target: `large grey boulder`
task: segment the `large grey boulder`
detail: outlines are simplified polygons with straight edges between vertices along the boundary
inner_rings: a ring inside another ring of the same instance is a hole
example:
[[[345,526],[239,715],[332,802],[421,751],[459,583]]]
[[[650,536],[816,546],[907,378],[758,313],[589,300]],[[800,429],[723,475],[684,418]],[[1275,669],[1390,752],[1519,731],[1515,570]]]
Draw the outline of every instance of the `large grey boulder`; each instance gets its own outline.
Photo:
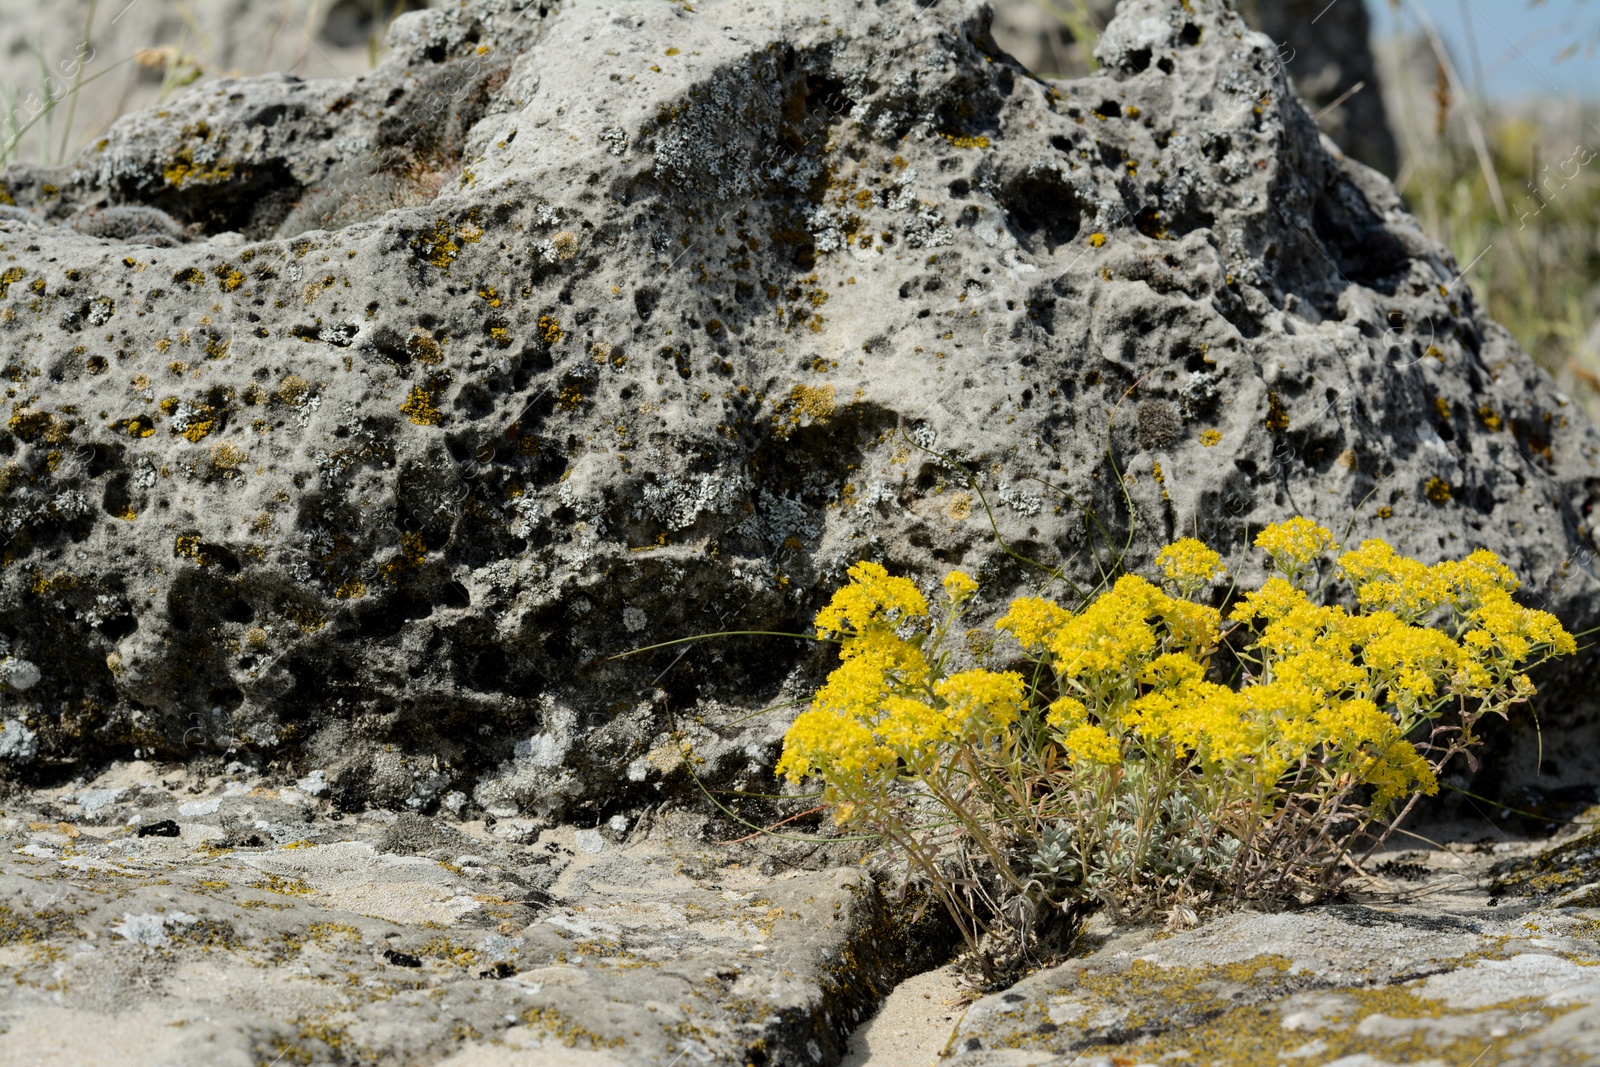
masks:
[[[1072,83],[1041,84],[992,45],[984,6],[965,3],[635,5],[472,0],[397,21],[387,62],[353,83],[277,76],[221,82],[119,123],[69,170],[11,169],[2,179],[17,208],[0,221],[0,325],[10,376],[0,526],[7,537],[0,604],[11,682],[0,697],[11,768],[37,774],[114,753],[252,752],[302,768],[319,765],[342,802],[429,808],[452,793],[500,816],[635,802],[682,775],[686,739],[704,771],[739,779],[767,767],[786,716],[751,713],[798,696],[827,661],[816,647],[784,638],[733,639],[608,661],[627,648],[704,631],[800,629],[857,558],[876,557],[929,582],[958,563],[984,578],[988,611],[1039,580],[1009,552],[1040,559],[1086,585],[1124,544],[1136,568],[1167,538],[1195,532],[1228,552],[1241,579],[1258,575],[1245,543],[1263,523],[1302,513],[1432,560],[1490,547],[1529,580],[1528,594],[1579,630],[1600,616],[1587,546],[1599,441],[1553,384],[1481,310],[1448,253],[1420,232],[1385,179],[1330,152],[1285,81],[1272,44],[1219,4],[1127,3],[1100,43],[1103,73]]]

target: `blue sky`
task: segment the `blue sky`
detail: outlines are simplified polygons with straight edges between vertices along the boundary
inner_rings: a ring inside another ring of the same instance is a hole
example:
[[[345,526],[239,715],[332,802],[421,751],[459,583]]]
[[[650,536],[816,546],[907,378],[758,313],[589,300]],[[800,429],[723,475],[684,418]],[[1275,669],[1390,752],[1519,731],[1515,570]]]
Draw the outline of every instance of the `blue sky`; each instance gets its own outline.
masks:
[[[1502,99],[1538,94],[1566,96],[1577,95],[1600,100],[1600,52],[1585,47],[1600,33],[1600,0],[1546,0],[1537,6],[1525,0],[1401,0],[1398,13],[1390,0],[1368,0],[1375,34],[1386,37],[1400,28],[1415,33],[1419,22],[1416,8],[1426,13],[1450,47],[1464,81],[1474,83],[1473,41],[1482,83],[1489,96]],[[1575,54],[1559,62],[1556,56],[1574,42],[1581,46]]]

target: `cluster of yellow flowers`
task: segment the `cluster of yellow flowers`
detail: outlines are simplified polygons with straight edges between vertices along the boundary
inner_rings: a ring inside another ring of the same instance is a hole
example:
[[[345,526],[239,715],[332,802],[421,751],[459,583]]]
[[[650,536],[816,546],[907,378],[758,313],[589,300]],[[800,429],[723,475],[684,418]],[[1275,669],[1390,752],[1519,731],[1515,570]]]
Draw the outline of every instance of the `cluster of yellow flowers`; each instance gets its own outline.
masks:
[[[1026,704],[1025,684],[1020,674],[972,670],[944,675],[941,662],[930,662],[925,644],[930,609],[919,589],[907,579],[890,576],[880,564],[862,561],[849,570],[850,581],[816,617],[817,636],[824,639],[841,638],[841,663],[789,731],[778,771],[795,779],[818,773],[831,789],[844,784],[853,793],[883,771],[893,772],[900,762],[915,765],[936,754],[939,746],[971,739],[969,730],[1003,730],[1015,722]],[[952,572],[943,583],[953,610],[977,594],[977,582],[961,572]]]
[[[1093,867],[1128,839],[1139,853],[1120,889],[1160,843],[1108,823],[1108,810],[1152,813],[1175,798],[1198,822],[1192,838],[1202,849],[1224,844],[1229,864],[1256,877],[1276,864],[1328,873],[1353,837],[1405,798],[1436,792],[1441,765],[1477,744],[1472,726],[1486,714],[1503,714],[1534,692],[1527,666],[1576,650],[1574,641],[1553,616],[1515,603],[1515,575],[1487,550],[1429,567],[1371,539],[1342,554],[1328,529],[1297,517],[1265,528],[1255,542],[1271,560],[1272,576],[1220,610],[1207,602],[1224,566],[1218,553],[1191,537],[1169,544],[1156,558],[1162,585],[1128,574],[1075,612],[1039,596],[1016,599],[994,627],[1016,639],[1030,670],[952,670],[945,640],[979,591],[969,575],[951,572],[938,620],[915,584],[867,561],[851,567],[848,583],[817,617],[817,636],[840,641],[841,663],[787,734],[779,771],[794,780],[819,775],[842,821],[864,822],[925,855],[927,842],[906,826],[896,791],[931,795],[1016,886],[1033,884],[1006,866],[1052,832],[1074,841],[1081,884],[1096,885]],[[1162,892],[1175,899],[1196,891],[1193,875],[1164,877]]]

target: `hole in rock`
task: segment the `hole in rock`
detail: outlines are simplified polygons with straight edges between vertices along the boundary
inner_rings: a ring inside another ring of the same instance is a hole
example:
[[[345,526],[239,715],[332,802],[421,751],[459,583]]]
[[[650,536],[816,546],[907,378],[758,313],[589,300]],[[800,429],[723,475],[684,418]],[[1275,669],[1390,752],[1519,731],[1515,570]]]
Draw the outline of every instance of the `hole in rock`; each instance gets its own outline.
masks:
[[[213,688],[208,695],[208,702],[213,707],[219,707],[226,711],[231,711],[242,705],[244,701],[244,695],[241,690],[235,687]]]
[[[1081,212],[1073,191],[1058,171],[1041,169],[1029,172],[1010,183],[1004,191],[1003,202],[1013,224],[1013,229],[1026,247],[1036,249],[1042,245],[1048,252],[1075,240],[1081,228]]]

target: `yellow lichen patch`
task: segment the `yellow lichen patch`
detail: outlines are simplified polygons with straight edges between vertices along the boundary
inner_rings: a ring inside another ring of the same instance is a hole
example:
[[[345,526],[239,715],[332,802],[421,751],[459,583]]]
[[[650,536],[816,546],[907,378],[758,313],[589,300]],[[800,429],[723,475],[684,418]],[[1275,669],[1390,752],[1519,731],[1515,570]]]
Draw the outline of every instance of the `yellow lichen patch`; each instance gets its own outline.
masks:
[[[540,1027],[559,1040],[567,1047],[574,1047],[581,1040],[586,1041],[591,1048],[596,1049],[620,1047],[624,1040],[620,1038],[606,1038],[568,1019],[556,1010],[548,1008],[528,1008],[520,1014],[526,1025]]]
[[[199,268],[191,266],[175,273],[171,279],[176,283],[197,287],[205,284],[205,276]]]
[[[953,522],[962,522],[971,517],[973,510],[973,502],[970,494],[963,492],[959,492],[952,495],[945,509],[945,513],[948,519]]]
[[[575,257],[579,250],[579,241],[576,235],[570,231],[563,230],[556,233],[550,239],[550,246],[557,259],[562,261],[569,260]]]
[[[123,521],[131,522],[137,520],[137,514],[133,509],[131,504],[123,504],[120,509],[113,512],[113,517]]]
[[[451,965],[464,968],[473,966],[478,961],[478,953],[470,947],[458,944],[442,937],[438,937],[430,940],[422,946],[418,953],[422,957],[437,959]]]
[[[194,443],[198,443],[212,432],[215,426],[215,413],[208,405],[201,403],[177,405],[177,410],[172,415],[172,433],[183,437]]]
[[[553,346],[562,340],[564,332],[558,319],[549,313],[541,315],[537,322],[539,333],[547,345]]]
[[[290,610],[289,615],[303,633],[310,634],[319,631],[326,625],[327,619],[326,614],[309,608],[297,607]]]
[[[443,416],[436,406],[432,393],[421,385],[412,386],[406,400],[398,408],[413,424],[425,426],[436,426],[442,422]]]
[[[231,265],[223,262],[214,268],[214,273],[218,280],[219,287],[225,292],[233,292],[240,288],[246,279],[246,275]]]
[[[139,438],[146,438],[152,436],[155,431],[155,421],[153,416],[139,415],[111,422],[110,428],[127,433],[130,437]]]
[[[302,302],[308,305],[314,303],[324,292],[338,284],[334,275],[326,275],[321,279],[307,283],[302,292]]]
[[[426,331],[416,329],[406,343],[406,348],[409,355],[418,362],[429,365],[439,365],[443,360],[444,342],[436,339]]]
[[[1424,496],[1433,503],[1442,505],[1449,502],[1452,498],[1452,491],[1448,482],[1438,476],[1431,476],[1424,485]]]
[[[1205,1006],[1169,1003],[1165,1019],[1151,1013],[1150,1025],[1162,1031],[1136,1044],[1138,1061],[1271,1067],[1309,1055],[1318,1062],[1351,1061],[1398,1063],[1426,1062],[1496,1064],[1514,1062],[1509,1047],[1527,1037],[1530,1022],[1542,1025],[1572,1010],[1579,1004],[1553,1005],[1546,997],[1521,997],[1470,1010],[1451,1010],[1447,1004],[1419,995],[1420,984],[1374,988],[1336,988],[1319,997],[1326,1010],[1310,1027],[1287,1030],[1281,1003],[1232,1004],[1210,1000]],[[1128,1044],[1093,1045],[1076,1050],[1081,1058],[1116,1056],[1131,1062]],[[1174,968],[1170,981],[1181,987],[1200,984],[1194,970]],[[1173,1025],[1175,1019],[1190,1020],[1182,1025]]]
[[[1146,960],[1135,960],[1127,969],[1103,973],[1085,972],[1078,976],[1079,987],[1117,1004],[1129,1005],[1133,1010],[1123,1024],[1131,1029],[1158,1025],[1176,1016],[1207,1014],[1229,1007],[1228,986],[1249,985],[1265,993],[1290,981],[1292,961],[1280,955],[1264,955],[1236,963],[1195,967],[1168,967]]]
[[[204,565],[205,561],[200,536],[190,534],[176,536],[174,544],[174,557],[187,558],[197,563]]]
[[[63,909],[48,907],[35,911],[30,915],[15,910],[5,905],[0,905],[0,946],[15,944],[32,944],[56,937],[70,937],[81,938],[85,936],[77,925],[76,919],[85,913],[74,914]]]
[[[359,578],[353,578],[346,581],[337,587],[334,596],[339,599],[360,599],[366,595],[367,587]]]
[[[339,938],[355,941],[359,941],[361,936],[359,929],[351,925],[332,922],[320,922],[311,924],[307,929],[306,935],[309,940],[323,942]]]
[[[210,454],[211,469],[216,473],[236,471],[247,461],[248,455],[230,443],[221,443],[212,447]]]
[[[400,540],[402,552],[407,563],[413,566],[419,566],[426,561],[427,555],[425,542],[420,533],[410,532],[401,535]]]
[[[52,444],[60,444],[67,440],[71,429],[70,424],[53,413],[38,410],[21,403],[15,403],[7,427],[19,438],[30,443],[41,439]]]
[[[584,398],[578,385],[570,385],[562,389],[556,405],[564,411],[575,411],[581,408]]]
[[[1096,232],[1091,234],[1088,240],[1088,244],[1092,247],[1098,248],[1104,246],[1107,239],[1104,233]]]
[[[941,131],[940,136],[957,148],[982,150],[990,147],[990,140],[984,135],[971,135],[953,132]]]
[[[837,391],[833,385],[811,386],[800,384],[793,386],[787,398],[775,406],[774,421],[796,428],[807,420],[815,424],[826,423],[837,414]]]
[[[1434,400],[1434,405],[1436,413],[1441,420],[1448,420],[1450,417],[1450,410],[1448,402],[1441,396],[1436,396]]]
[[[264,879],[248,884],[252,888],[284,895],[310,896],[313,892],[312,887],[302,879],[297,877],[286,878],[275,874],[267,873]]]
[[[198,159],[193,147],[185,146],[176,153],[171,161],[163,170],[163,176],[167,184],[174,189],[180,189],[191,184],[218,184],[230,180],[235,169],[233,164],[222,162],[214,157],[210,159]]]
[[[1491,407],[1487,405],[1482,405],[1477,410],[1477,415],[1484,426],[1493,432],[1499,432],[1503,427],[1503,421],[1500,415]]]
[[[227,354],[231,345],[231,339],[215,335],[208,337],[203,348],[207,360],[216,360],[224,358]]]
[[[412,238],[410,245],[424,260],[439,269],[447,271],[466,245],[478,242],[483,234],[469,215],[468,222],[459,226],[454,226],[442,219],[435,222],[432,229]]]
[[[1222,434],[1217,430],[1213,428],[1202,431],[1199,436],[1199,440],[1203,447],[1209,448],[1214,446],[1222,441]]]
[[[1289,428],[1290,422],[1285,406],[1276,391],[1268,391],[1268,412],[1264,422],[1265,427],[1273,434],[1281,434]]]
[[[311,386],[306,380],[295,374],[291,374],[282,379],[272,398],[283,404],[299,407],[306,400],[311,391]]]
[[[0,299],[7,297],[10,285],[20,281],[25,277],[25,271],[18,267],[10,267],[0,273]]]

